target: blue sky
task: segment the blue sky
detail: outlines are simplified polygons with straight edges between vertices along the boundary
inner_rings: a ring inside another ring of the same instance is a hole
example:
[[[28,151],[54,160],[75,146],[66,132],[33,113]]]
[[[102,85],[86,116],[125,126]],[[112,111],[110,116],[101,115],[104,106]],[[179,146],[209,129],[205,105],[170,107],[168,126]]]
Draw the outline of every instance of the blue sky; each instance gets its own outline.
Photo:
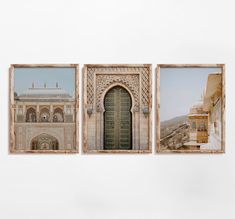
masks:
[[[207,77],[209,73],[221,72],[221,68],[161,68],[160,71],[160,115],[161,121],[168,120],[178,116],[184,115],[188,114],[190,107],[196,102],[200,101],[201,97],[206,86],[207,81]]]
[[[56,87],[56,82],[58,82],[59,87],[65,90],[72,96],[74,96],[75,86],[75,68],[15,68],[14,75],[15,91],[19,94],[25,91],[29,88],[32,87],[32,82],[34,82],[36,88],[37,87],[43,87],[45,82],[47,85],[47,87]]]

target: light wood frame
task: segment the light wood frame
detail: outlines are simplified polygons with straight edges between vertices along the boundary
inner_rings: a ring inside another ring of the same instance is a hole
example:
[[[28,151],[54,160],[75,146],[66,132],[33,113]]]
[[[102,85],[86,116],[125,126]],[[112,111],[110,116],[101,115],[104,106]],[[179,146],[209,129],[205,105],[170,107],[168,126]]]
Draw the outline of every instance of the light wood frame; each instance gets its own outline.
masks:
[[[84,76],[83,78],[84,82],[84,86],[83,88],[84,92],[83,105],[83,119],[84,123],[83,128],[84,126],[83,133],[83,153],[88,154],[148,154],[152,152],[152,64],[85,64],[82,71]],[[88,127],[87,102],[87,69],[90,67],[94,68],[99,67],[148,67],[149,69],[149,105],[148,103],[149,111],[149,122],[148,127],[149,131],[148,138],[148,149],[144,150],[97,150],[92,150],[88,148],[88,137],[87,133],[88,131]]]
[[[157,143],[156,152],[159,153],[205,153],[218,154],[225,153],[225,103],[226,99],[225,90],[225,64],[158,64],[156,70],[157,77],[156,96],[156,104],[157,114],[156,118],[157,132],[157,139],[156,137]],[[161,68],[221,68],[222,72],[222,91],[221,102],[222,100],[221,107],[222,107],[221,112],[222,112],[221,119],[221,126],[222,130],[221,131],[222,136],[221,143],[222,141],[221,149],[219,150],[206,150],[208,149],[200,150],[167,150],[161,149],[160,142],[160,74]]]
[[[49,153],[58,154],[79,153],[79,123],[80,125],[79,118],[79,68],[79,64],[12,64],[9,69],[9,122],[10,126],[9,135],[9,153],[42,153],[51,154]],[[15,68],[75,68],[75,145],[76,149],[74,150],[19,150],[15,149],[15,139],[14,130],[15,126],[14,115],[15,102],[14,97],[14,72]]]

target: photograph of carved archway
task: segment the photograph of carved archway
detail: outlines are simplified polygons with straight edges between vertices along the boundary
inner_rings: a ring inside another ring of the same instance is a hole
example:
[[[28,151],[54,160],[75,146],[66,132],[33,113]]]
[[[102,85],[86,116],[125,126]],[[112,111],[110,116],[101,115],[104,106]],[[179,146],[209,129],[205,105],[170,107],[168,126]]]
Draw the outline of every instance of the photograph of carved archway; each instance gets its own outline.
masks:
[[[110,64],[106,65],[96,65],[89,64],[84,67],[85,78],[84,93],[84,146],[83,151],[86,153],[146,153],[151,152],[151,98],[152,94],[151,89],[151,64],[129,65]]]
[[[15,153],[78,153],[78,79],[79,67],[77,64],[57,65],[31,65],[18,64],[10,66],[10,152]]]
[[[224,75],[225,67],[223,64],[207,65],[170,65],[165,64],[161,65],[158,65],[157,72],[157,122],[158,126],[157,135],[157,152],[174,152],[209,153],[225,153],[225,135],[224,131],[225,123],[225,79]]]

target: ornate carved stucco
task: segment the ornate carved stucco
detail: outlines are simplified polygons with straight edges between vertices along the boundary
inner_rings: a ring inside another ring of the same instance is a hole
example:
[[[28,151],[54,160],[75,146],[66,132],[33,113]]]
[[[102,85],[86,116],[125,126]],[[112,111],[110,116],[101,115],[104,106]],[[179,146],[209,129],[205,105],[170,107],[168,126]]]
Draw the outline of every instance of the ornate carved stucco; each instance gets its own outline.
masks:
[[[34,137],[36,137],[41,134],[47,134],[52,136],[56,138],[59,142],[59,150],[68,149],[76,149],[76,146],[74,145],[75,135],[75,124],[69,124],[65,123],[61,124],[52,123],[50,124],[24,123],[16,123],[15,126],[15,132],[17,137],[16,142],[16,147],[17,149],[30,150],[30,148],[31,142]]]
[[[150,87],[149,80],[150,82],[149,77],[149,68],[145,67],[146,68],[142,68],[141,81],[141,85],[142,91],[141,100],[144,107],[147,107],[149,104],[149,97]]]
[[[125,85],[131,92],[134,98],[134,111],[138,111],[139,109],[139,75],[131,74],[133,75],[117,75],[109,74],[105,75],[104,74],[100,75],[97,75],[96,78],[96,103],[97,111],[100,111],[102,108],[103,103],[102,102],[101,97],[104,92],[107,88],[113,84],[118,83]]]
[[[87,79],[87,103],[90,105],[92,105],[94,101],[94,82],[95,68],[88,68]]]
[[[148,107],[149,103],[150,93],[149,91],[150,87],[150,71],[149,67],[129,67],[112,66],[108,67],[87,67],[87,103],[89,106],[96,107],[96,111],[100,111],[102,107],[101,98],[104,92],[107,88],[113,84],[118,83],[125,85],[132,93],[135,101],[134,106],[134,111],[139,111],[140,104],[140,100],[143,107]],[[95,100],[96,97],[96,106],[94,106]],[[140,82],[141,79],[141,84]]]
[[[62,128],[54,128],[42,127],[32,128],[26,127],[26,143],[29,147],[32,139],[40,134],[41,134],[45,133],[54,137],[59,140],[59,145],[62,146],[60,145],[64,146],[64,129]]]

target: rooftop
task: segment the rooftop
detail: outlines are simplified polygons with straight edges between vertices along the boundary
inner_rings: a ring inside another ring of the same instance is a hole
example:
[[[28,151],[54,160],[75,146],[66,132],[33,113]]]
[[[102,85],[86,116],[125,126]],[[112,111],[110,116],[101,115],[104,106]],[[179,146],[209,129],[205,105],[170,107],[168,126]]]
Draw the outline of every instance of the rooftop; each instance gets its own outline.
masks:
[[[204,114],[205,112],[203,110],[203,102],[201,101],[196,102],[193,106],[192,104],[192,107],[190,109],[189,115],[198,115],[196,114],[200,115],[198,114]]]
[[[27,90],[16,96],[16,99],[20,99],[18,100],[25,99],[71,99],[72,97],[70,94],[63,89],[58,86],[58,83],[56,83],[56,87],[47,87],[45,83],[44,86],[45,87],[37,87],[39,88],[34,87],[34,84],[32,84],[32,87],[27,89]]]

